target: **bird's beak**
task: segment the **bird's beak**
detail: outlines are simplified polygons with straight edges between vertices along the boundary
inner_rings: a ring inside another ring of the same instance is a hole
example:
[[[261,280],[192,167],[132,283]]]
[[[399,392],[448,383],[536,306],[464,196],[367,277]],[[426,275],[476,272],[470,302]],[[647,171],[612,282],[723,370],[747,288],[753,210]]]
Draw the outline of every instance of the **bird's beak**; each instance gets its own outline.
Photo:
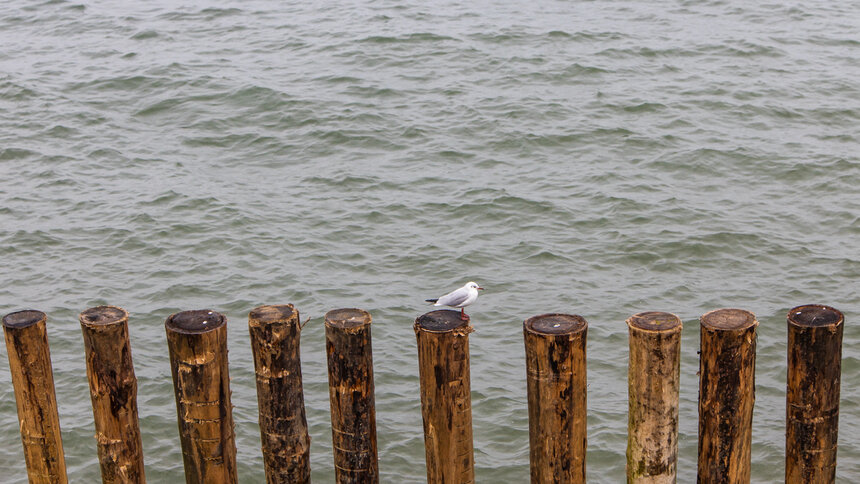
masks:
[[[479,287],[477,287],[478,290],[482,290],[485,288]]]

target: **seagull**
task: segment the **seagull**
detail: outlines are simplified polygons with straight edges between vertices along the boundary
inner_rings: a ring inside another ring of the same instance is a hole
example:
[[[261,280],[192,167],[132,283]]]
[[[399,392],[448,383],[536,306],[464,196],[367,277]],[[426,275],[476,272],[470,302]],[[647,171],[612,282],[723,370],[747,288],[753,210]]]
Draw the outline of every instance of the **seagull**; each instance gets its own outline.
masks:
[[[469,321],[469,317],[465,313],[463,308],[475,302],[478,296],[478,291],[484,289],[475,282],[470,281],[463,286],[455,290],[436,299],[425,299],[426,302],[434,303],[434,306],[446,306],[461,309],[461,319],[465,321]]]

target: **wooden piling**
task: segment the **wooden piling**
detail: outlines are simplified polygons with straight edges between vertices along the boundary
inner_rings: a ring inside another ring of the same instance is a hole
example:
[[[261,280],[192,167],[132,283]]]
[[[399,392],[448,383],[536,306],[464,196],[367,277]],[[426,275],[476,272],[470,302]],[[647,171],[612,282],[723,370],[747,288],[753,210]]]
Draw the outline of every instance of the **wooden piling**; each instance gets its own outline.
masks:
[[[19,424],[28,476],[30,484],[64,484],[68,482],[65,464],[46,327],[46,314],[32,309],[7,314],[2,320],[13,386],[15,394]],[[13,472],[9,468],[4,472]]]
[[[750,483],[751,441],[752,418],[755,395],[754,375],[756,350],[756,329],[758,322],[752,312],[739,309],[719,309],[705,314],[701,317],[700,336],[699,430],[698,435],[698,483],[745,484]]]
[[[249,328],[255,367],[263,459],[268,484],[310,484],[310,443],[304,403],[300,355],[300,339],[301,327],[299,313],[292,304],[259,306],[249,313]]]
[[[788,331],[788,363],[786,421],[786,456],[785,479],[786,483],[822,484],[835,482],[841,370],[841,354],[844,316],[841,312],[831,307],[819,305],[805,305],[792,308],[787,315]]]
[[[112,306],[100,306],[85,310],[79,316],[83,336],[87,370],[95,424],[97,448],[103,484],[145,483],[142,447],[138,419],[137,396],[137,381],[134,373],[128,331],[128,313],[123,309]]]
[[[168,317],[165,323],[177,409],[178,424],[187,484],[233,484],[237,483],[236,452],[229,382],[226,317],[219,313],[210,310],[181,311]]]
[[[626,471],[628,484],[675,484],[677,472],[680,365],[680,351],[682,322],[675,314],[662,312],[644,312],[633,315],[626,321],[629,329],[628,402],[628,438]]]
[[[379,483],[371,335],[371,314],[360,309],[336,309],[325,314],[326,344],[331,410],[333,448],[336,482],[340,484]]]
[[[530,446],[530,471],[532,484],[547,484],[551,483],[578,484],[586,482],[586,467],[585,456],[587,444],[586,419],[586,348],[587,322],[582,316],[565,314],[545,314],[525,319],[523,326],[526,356]]]
[[[414,325],[417,341],[419,365],[420,387],[425,444],[427,479],[429,484],[446,483],[468,484],[474,482],[474,454],[473,449],[468,334],[473,331],[468,320],[462,320],[459,311],[435,310],[418,317]]]

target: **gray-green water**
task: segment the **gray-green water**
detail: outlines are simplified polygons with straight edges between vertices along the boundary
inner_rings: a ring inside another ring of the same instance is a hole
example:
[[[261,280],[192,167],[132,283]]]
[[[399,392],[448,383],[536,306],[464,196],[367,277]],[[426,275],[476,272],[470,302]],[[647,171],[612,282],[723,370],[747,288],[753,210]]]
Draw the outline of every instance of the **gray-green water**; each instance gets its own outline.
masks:
[[[755,311],[760,323],[753,437],[753,482],[778,482],[783,477],[786,311],[799,303],[828,303],[846,313],[838,481],[860,480],[860,294],[860,128],[860,3],[819,1],[758,4],[736,0],[647,2],[642,0],[568,2],[539,0],[487,2],[141,2],[3,2],[0,11],[0,312],[31,308],[46,310],[68,469],[72,482],[97,482],[99,474],[77,313],[90,306],[113,303],[129,310],[147,476],[154,483],[180,482],[183,476],[163,321],[178,309],[213,308],[229,316],[230,359],[241,482],[263,482],[247,312],[257,305],[293,302],[311,321],[303,333],[302,348],[314,481],[333,481],[322,315],[331,308],[359,307],[372,311],[380,466],[383,482],[424,482],[425,472],[413,319],[428,309],[423,300],[474,279],[487,289],[470,311],[477,331],[471,337],[473,408],[477,482],[517,482],[528,480],[528,437],[522,321],[533,314],[558,311],[582,314],[588,321],[588,482],[617,483],[625,479],[627,316],[643,310],[673,311],[684,319],[679,482],[695,481],[698,317],[712,308],[739,307]],[[0,482],[26,482],[8,365],[0,371]]]

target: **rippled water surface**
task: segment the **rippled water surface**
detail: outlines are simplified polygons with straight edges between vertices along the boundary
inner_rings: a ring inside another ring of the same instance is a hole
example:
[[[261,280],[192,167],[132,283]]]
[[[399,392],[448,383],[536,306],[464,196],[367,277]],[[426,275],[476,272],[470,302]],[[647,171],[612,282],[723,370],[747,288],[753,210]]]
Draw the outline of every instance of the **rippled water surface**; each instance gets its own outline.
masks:
[[[129,310],[147,476],[152,483],[180,482],[183,474],[163,321],[177,310],[211,308],[228,315],[231,375],[241,482],[264,481],[246,313],[259,304],[293,303],[310,322],[301,336],[314,482],[332,482],[333,471],[322,315],[331,308],[360,307],[372,312],[380,468],[383,482],[418,483],[426,481],[413,318],[427,310],[424,300],[474,279],[487,289],[470,311],[476,331],[471,340],[476,482],[528,482],[528,436],[522,320],[547,311],[581,314],[588,320],[588,482],[615,483],[624,481],[627,414],[627,328],[623,320],[639,310],[670,310],[683,318],[679,482],[695,482],[698,316],[713,308],[741,306],[760,319],[751,474],[755,483],[778,482],[783,476],[786,338],[785,313],[803,303],[831,304],[846,313],[838,481],[860,480],[860,294],[860,2],[639,1],[347,2],[1,2],[0,15],[0,203],[1,311],[36,308],[49,314],[49,332],[68,470],[73,483],[100,479],[77,313],[93,305],[114,304]],[[27,482],[5,347],[0,350],[0,481]]]

